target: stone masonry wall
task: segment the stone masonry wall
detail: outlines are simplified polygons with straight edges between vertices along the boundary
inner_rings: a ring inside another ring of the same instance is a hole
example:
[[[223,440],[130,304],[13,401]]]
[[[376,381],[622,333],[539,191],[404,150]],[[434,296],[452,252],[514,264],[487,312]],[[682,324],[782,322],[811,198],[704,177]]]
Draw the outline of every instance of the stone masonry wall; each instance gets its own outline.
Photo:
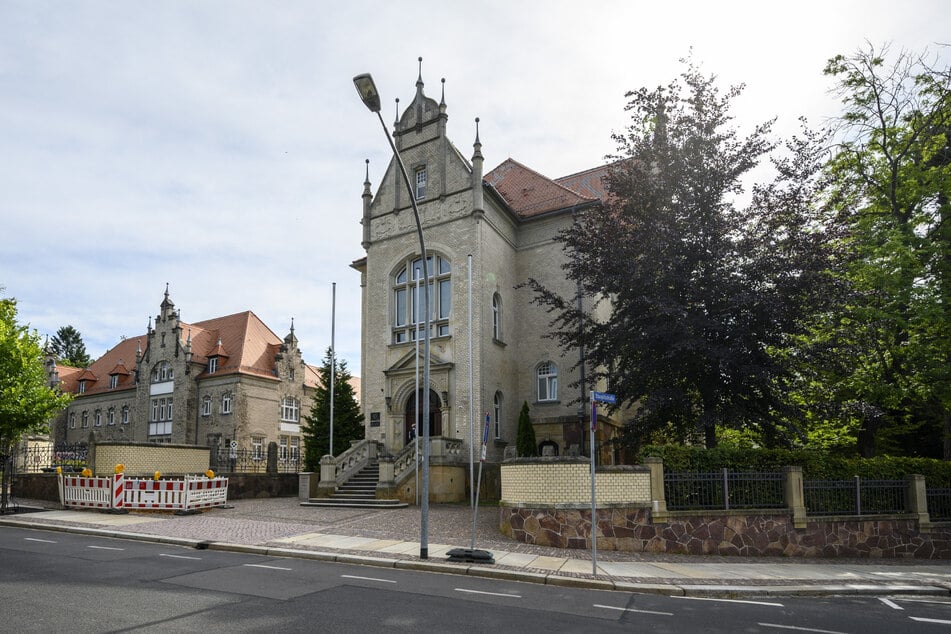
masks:
[[[744,515],[724,513],[671,517],[667,524],[652,524],[650,509],[631,506],[597,509],[598,549],[634,552],[752,556],[894,558],[951,559],[951,526],[937,526],[931,531],[921,531],[914,520],[902,518],[857,519],[831,518],[809,521],[805,529],[794,529],[789,513],[763,513]],[[590,548],[591,508],[535,508],[507,506],[503,503],[500,509],[500,531],[515,540],[525,543],[565,548]]]

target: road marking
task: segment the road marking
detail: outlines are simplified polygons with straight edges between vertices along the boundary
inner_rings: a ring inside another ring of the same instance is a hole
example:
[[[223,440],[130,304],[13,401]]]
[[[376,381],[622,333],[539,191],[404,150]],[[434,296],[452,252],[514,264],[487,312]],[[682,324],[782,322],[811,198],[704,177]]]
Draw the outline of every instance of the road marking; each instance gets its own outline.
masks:
[[[594,604],[593,607],[634,613],[658,615],[673,616],[673,613],[656,611],[644,610],[597,604]]]
[[[513,598],[522,598],[521,595],[501,593],[482,591],[460,588],[455,588],[454,590],[459,592],[476,594],[494,596]]]
[[[745,600],[707,597],[696,597],[672,596],[671,598],[705,601],[723,602],[757,605],[775,607],[785,607],[782,603]]]
[[[354,579],[361,580],[372,581],[384,583],[392,583],[394,584],[398,582],[394,580],[367,577],[351,575],[341,575],[342,578]]]
[[[273,570],[292,571],[293,569],[291,568],[274,566],[258,564],[243,564],[243,566],[248,567],[253,567]]]
[[[25,538],[24,537],[25,541],[29,541],[45,543],[57,543],[56,541],[43,539],[35,538]]]
[[[940,624],[951,625],[951,620],[944,620],[927,618],[919,617],[910,617],[913,621],[932,623]]]
[[[170,554],[166,554],[162,553],[158,556],[162,557],[182,559],[191,560],[201,560],[201,558],[199,557]]]
[[[113,547],[109,547],[91,545],[86,547],[92,549],[108,550],[119,551],[123,551],[124,549],[125,548]]]
[[[772,628],[783,629],[807,632],[811,632],[819,634],[844,634],[846,633],[835,631],[825,630],[801,627],[766,623],[758,623],[759,626]]]
[[[879,597],[879,600],[885,604],[893,609],[898,610],[903,610],[903,608],[894,602],[886,598]]]
[[[943,599],[929,599],[921,598],[903,597],[901,600],[905,602],[922,603],[948,605],[948,601]]]

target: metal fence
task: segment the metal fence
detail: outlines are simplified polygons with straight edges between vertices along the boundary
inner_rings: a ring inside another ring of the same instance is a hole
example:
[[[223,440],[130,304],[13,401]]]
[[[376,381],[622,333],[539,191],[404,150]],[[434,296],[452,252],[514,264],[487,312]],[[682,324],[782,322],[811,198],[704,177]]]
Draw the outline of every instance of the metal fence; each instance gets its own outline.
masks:
[[[908,484],[903,480],[870,480],[857,476],[849,480],[804,481],[803,485],[805,502],[807,513],[811,515],[857,515],[880,514],[898,514],[906,512],[905,496]]]
[[[12,464],[15,472],[23,474],[28,473],[53,472],[57,467],[61,467],[63,472],[79,472],[88,465],[88,447],[85,443],[71,444],[33,443],[24,443],[14,448],[12,458]]]
[[[219,473],[268,473],[268,461],[267,452],[263,452],[252,449],[230,449],[224,447],[217,449],[212,449],[210,457],[210,468]],[[288,456],[283,458],[279,455],[275,462],[276,473],[296,473],[302,469],[302,463],[300,457]]]
[[[934,489],[927,489],[927,507],[931,521],[951,521],[951,488],[938,488]]]
[[[784,474],[780,472],[732,472],[723,468],[720,472],[704,473],[680,473],[670,472],[664,474],[665,499],[669,510],[751,509],[785,508],[784,489]]]

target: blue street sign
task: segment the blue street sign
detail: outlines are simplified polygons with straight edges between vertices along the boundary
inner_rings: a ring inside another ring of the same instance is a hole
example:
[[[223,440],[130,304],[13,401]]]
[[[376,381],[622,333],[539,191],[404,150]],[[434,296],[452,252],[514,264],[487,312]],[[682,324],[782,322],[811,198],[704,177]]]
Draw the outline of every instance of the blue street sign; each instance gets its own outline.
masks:
[[[616,404],[616,398],[615,394],[609,393],[597,392],[592,392],[592,400],[596,402],[600,402],[613,405]]]

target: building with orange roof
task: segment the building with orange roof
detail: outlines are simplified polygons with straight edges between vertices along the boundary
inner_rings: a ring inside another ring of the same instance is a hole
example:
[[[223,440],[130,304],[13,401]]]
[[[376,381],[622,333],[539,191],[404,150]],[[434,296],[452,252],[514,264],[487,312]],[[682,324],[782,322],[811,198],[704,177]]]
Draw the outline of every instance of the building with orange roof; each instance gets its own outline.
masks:
[[[268,443],[277,442],[279,460],[297,464],[303,444],[300,430],[301,416],[310,411],[314,392],[319,383],[317,369],[304,362],[292,322],[289,334],[281,339],[251,311],[190,323],[183,322],[166,290],[153,326],[151,318],[144,335],[124,339],[86,368],[67,367],[48,356],[46,369],[51,383],[76,397],[50,426],[55,441],[70,443],[111,440],[230,447],[232,442],[263,460]]]
[[[408,192],[395,161],[391,160],[375,193],[371,187],[368,168],[364,184],[362,220],[364,256],[351,264],[361,274],[363,351],[361,363],[362,395],[367,437],[382,442],[389,453],[397,454],[413,440],[418,401],[430,399],[430,434],[468,445],[470,436],[479,444],[486,415],[491,429],[486,459],[498,462],[515,443],[518,415],[523,403],[528,402],[541,454],[560,455],[588,452],[588,390],[606,390],[585,380],[579,369],[583,350],[563,350],[549,336],[551,315],[533,303],[533,292],[523,285],[532,278],[563,296],[593,307],[593,298],[577,297],[577,286],[566,278],[562,266],[568,256],[556,237],[582,214],[599,212],[606,194],[603,179],[611,166],[603,165],[561,178],[551,179],[509,157],[486,174],[477,119],[472,157],[468,160],[448,138],[445,87],[440,102],[425,95],[421,72],[413,100],[394,123],[393,137],[410,175],[413,191]],[[431,281],[431,384],[417,389],[417,367],[422,367],[423,346],[415,346],[422,314],[417,287],[422,263],[410,195],[416,199],[426,243]],[[611,440],[617,433],[620,421],[600,416],[596,442],[602,463],[618,462]],[[472,309],[469,320],[470,276]]]

